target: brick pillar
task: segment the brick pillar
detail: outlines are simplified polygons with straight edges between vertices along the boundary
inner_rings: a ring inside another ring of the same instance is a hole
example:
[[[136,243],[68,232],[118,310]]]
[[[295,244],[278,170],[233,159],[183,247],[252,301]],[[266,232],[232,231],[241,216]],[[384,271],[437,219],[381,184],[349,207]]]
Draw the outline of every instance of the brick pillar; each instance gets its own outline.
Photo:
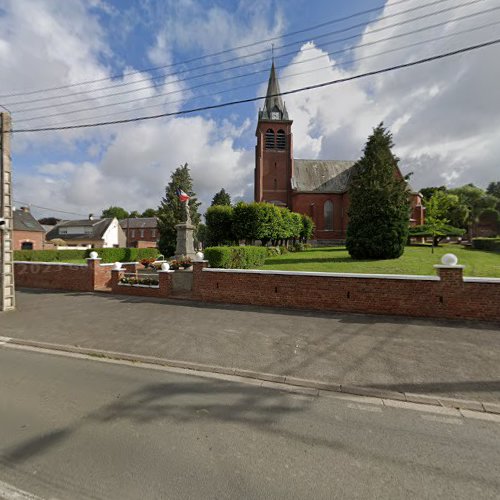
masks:
[[[175,271],[171,270],[162,270],[158,271],[159,281],[159,292],[161,297],[167,297],[171,296],[172,292],[172,278]]]
[[[102,259],[100,258],[87,258],[87,263],[89,276],[88,285],[88,291],[94,291],[96,287],[97,279],[97,274],[99,271],[100,264]]]
[[[459,287],[463,286],[463,272],[464,266],[460,265],[449,266],[445,265],[435,265],[434,267],[437,271],[437,273],[443,285],[448,286],[455,287]]]
[[[199,261],[193,261],[193,272],[192,295],[197,298],[201,297],[201,290],[200,288],[203,282],[203,269],[209,267],[208,260],[203,260]]]
[[[122,276],[123,270],[121,269],[112,269],[111,272],[111,285],[112,293],[116,293],[118,290],[119,285],[119,281]]]

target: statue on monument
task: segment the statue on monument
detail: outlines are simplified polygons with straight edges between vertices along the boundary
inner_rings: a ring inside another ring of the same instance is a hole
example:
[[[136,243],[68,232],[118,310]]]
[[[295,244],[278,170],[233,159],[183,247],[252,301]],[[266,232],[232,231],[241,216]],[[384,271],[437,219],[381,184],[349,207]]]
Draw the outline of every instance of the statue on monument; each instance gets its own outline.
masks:
[[[176,225],[177,233],[177,241],[175,259],[181,259],[187,257],[192,259],[195,256],[193,235],[194,227],[191,220],[189,206],[189,202],[190,196],[180,189],[177,189],[177,195],[184,209],[184,214],[182,218],[185,221]]]

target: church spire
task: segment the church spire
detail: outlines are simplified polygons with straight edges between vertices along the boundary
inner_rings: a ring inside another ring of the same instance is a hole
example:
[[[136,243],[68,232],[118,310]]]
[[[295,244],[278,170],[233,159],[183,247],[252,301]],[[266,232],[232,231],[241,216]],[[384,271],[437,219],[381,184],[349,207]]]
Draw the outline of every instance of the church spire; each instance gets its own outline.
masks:
[[[273,58],[266,96],[266,98],[263,110],[259,114],[259,119],[275,120],[289,120],[287,111],[280,94],[281,93],[274,63],[274,56]]]

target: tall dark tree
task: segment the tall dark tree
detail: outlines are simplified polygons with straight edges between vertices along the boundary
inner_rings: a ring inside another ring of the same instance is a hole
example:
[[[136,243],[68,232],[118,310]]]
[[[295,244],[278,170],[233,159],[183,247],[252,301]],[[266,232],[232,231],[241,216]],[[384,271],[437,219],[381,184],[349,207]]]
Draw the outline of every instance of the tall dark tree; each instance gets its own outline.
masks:
[[[103,210],[101,216],[101,218],[112,218],[116,217],[118,220],[123,219],[129,217],[129,214],[124,208],[116,206],[111,206],[108,208]]]
[[[129,217],[132,218],[140,218],[141,216],[141,215],[137,210],[133,210],[135,211],[130,212]]]
[[[167,257],[171,256],[175,253],[176,245],[176,230],[175,225],[185,221],[186,217],[183,203],[179,199],[177,192],[178,188],[182,190],[190,196],[189,205],[190,216],[192,224],[196,227],[200,221],[200,216],[198,209],[201,203],[198,202],[193,191],[193,183],[187,163],[177,168],[172,174],[170,181],[165,190],[165,194],[157,211],[158,221],[158,227],[160,235],[159,246],[161,253]]]
[[[212,200],[211,205],[211,206],[222,205],[231,205],[231,199],[230,194],[226,192],[224,188],[222,188],[219,192],[215,194]]]
[[[498,182],[490,182],[486,190],[487,194],[488,194],[495,197],[500,199],[500,181],[496,181]]]
[[[355,165],[355,174],[349,192],[350,198],[349,221],[347,232],[346,247],[353,259],[385,259],[398,258],[403,254],[408,235],[409,225],[409,193],[406,181],[399,175],[398,164],[398,158],[390,151],[393,146],[392,135],[381,123],[373,132],[366,143],[363,156]]]

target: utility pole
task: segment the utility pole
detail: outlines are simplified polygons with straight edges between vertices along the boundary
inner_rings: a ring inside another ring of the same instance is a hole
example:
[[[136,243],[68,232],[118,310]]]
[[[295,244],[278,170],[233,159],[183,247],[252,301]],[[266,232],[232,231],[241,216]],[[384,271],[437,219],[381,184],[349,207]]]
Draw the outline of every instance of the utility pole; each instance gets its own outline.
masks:
[[[15,309],[14,265],[13,250],[13,226],[12,213],[13,207],[10,141],[11,119],[10,114],[5,112],[0,112],[0,311],[6,311]]]

